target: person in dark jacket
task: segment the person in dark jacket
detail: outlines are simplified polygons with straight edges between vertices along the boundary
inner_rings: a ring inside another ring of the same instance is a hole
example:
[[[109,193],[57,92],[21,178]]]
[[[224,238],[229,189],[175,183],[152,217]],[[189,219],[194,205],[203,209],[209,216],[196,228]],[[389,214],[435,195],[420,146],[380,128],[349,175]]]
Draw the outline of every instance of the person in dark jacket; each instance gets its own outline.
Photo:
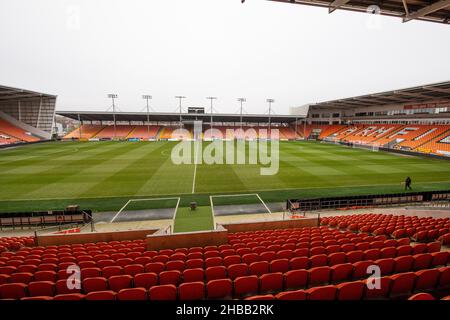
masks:
[[[411,186],[411,182],[412,182],[410,177],[408,176],[405,181],[405,190],[412,190]]]

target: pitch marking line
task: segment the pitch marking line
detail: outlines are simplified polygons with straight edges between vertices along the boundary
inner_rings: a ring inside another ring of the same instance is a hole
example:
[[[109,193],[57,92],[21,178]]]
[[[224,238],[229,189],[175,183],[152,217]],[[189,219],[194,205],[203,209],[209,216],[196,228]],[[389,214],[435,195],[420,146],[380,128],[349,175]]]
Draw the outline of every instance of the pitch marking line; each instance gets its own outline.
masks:
[[[175,210],[172,221],[171,229],[171,233],[175,233],[174,232],[176,217],[179,205],[181,198],[182,197],[178,197],[178,200],[176,205]],[[173,199],[175,199],[174,197]]]
[[[256,195],[261,202],[267,210],[269,213],[269,214],[273,214],[272,213],[271,211],[259,195],[260,194],[256,194]]]
[[[254,193],[252,194],[243,194],[219,195],[210,195],[210,201],[213,218],[213,222],[214,221],[215,217],[214,208],[213,198],[216,197],[232,197],[251,196],[255,196],[258,198],[269,214],[272,214],[271,210],[268,207],[259,195],[260,194]],[[214,228],[215,226],[215,222],[214,223]]]
[[[194,169],[194,173],[192,187],[192,195],[195,191],[195,187],[196,175],[198,159],[198,153],[199,155],[198,149],[200,145],[200,142],[197,142],[197,141],[193,143],[197,143],[197,147],[195,152]]]
[[[161,200],[171,200],[178,199],[174,214],[174,218],[176,216],[176,212],[177,212],[181,197],[169,197],[165,198],[157,198],[139,199],[132,199],[128,200],[126,204],[121,208],[111,220],[110,223],[113,223],[116,219],[128,205],[132,202],[146,201]]]
[[[213,224],[213,230],[216,230],[216,224],[215,219],[214,208],[213,203],[212,196],[210,196],[210,205],[212,214]]]

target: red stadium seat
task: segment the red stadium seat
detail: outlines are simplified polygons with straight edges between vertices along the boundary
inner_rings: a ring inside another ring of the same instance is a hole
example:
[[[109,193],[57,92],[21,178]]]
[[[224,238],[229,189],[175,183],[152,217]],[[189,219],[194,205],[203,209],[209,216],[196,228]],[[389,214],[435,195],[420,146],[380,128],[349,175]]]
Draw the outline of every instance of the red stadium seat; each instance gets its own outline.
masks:
[[[418,293],[407,299],[410,300],[435,300],[435,299],[431,294],[427,293]]]
[[[412,250],[412,247],[409,245],[403,245],[398,247],[397,248],[397,257],[403,256],[407,256],[411,254]]]
[[[309,275],[307,270],[292,270],[285,273],[284,285],[286,289],[293,289],[304,288],[307,286],[308,280],[308,275]]]
[[[308,269],[309,267],[310,261],[308,257],[294,257],[289,261],[290,267],[291,270],[302,269]]]
[[[259,262],[254,262],[249,265],[249,274],[251,275],[255,275],[259,276],[264,274],[269,273],[270,264],[266,261],[257,261]]]
[[[333,300],[335,299],[337,290],[335,286],[329,285],[331,286],[326,286],[311,288],[306,291],[308,296],[308,300]]]
[[[231,266],[227,268],[227,271],[229,278],[233,280],[239,277],[247,276],[248,274],[248,266],[245,264],[234,264],[236,265],[231,265]]]
[[[234,295],[237,297],[242,297],[257,293],[258,291],[258,277],[253,275],[254,276],[243,276],[239,277],[234,280]]]
[[[187,269],[183,271],[183,282],[193,282],[204,281],[205,276],[204,271],[202,268],[196,268],[194,269]]]
[[[146,271],[143,265],[137,264],[132,264],[124,266],[124,274],[127,275],[133,276],[137,274],[146,272]]]
[[[11,283],[7,284],[4,284],[0,285],[0,299],[20,299],[26,296],[26,289],[27,285],[26,284],[18,283]]]
[[[360,250],[356,250],[347,253],[347,262],[352,263],[354,263],[362,261],[364,258],[364,252]]]
[[[73,293],[71,294],[59,294],[54,297],[53,300],[82,300],[86,297],[85,296],[84,294],[77,293]]]
[[[56,290],[56,294],[60,295],[65,294],[80,293],[81,291],[81,282],[80,282],[75,279],[74,278],[74,282],[70,281],[70,289],[69,287],[68,280],[66,279],[61,279],[56,282],[55,286]]]
[[[353,265],[349,263],[344,263],[342,264],[338,264],[331,267],[331,280],[332,282],[336,282],[347,281],[351,279],[353,272]]]
[[[55,285],[53,282],[47,281],[36,281],[38,282],[33,282],[29,283],[27,288],[28,292],[31,297],[36,296],[53,296],[55,292]]]
[[[414,258],[412,256],[408,255],[409,256],[401,256],[394,259],[395,261],[395,273],[399,273],[411,271],[414,262]]]
[[[176,300],[177,298],[177,290],[176,286],[169,284],[165,285],[162,285],[154,286],[149,289],[149,296],[150,300]]]
[[[288,271],[289,269],[289,260],[287,259],[277,259],[270,262],[270,272],[274,273],[279,272],[283,273]]]
[[[438,284],[440,288],[444,289],[445,288],[449,288],[450,286],[450,267],[442,267],[440,268],[439,269],[440,273],[439,284]]]
[[[397,274],[390,276],[392,280],[392,285],[390,289],[390,295],[391,297],[408,295],[412,292],[416,278],[416,275],[412,272],[409,272],[405,273]]]
[[[119,266],[106,266],[108,267],[104,267],[101,272],[102,276],[108,279],[109,278],[112,276],[122,275],[123,273],[123,268]]]
[[[385,247],[380,250],[380,257],[381,259],[390,258],[395,258],[397,253],[397,251],[395,247]]]
[[[207,298],[210,299],[222,299],[233,296],[232,295],[232,291],[233,287],[232,281],[229,279],[215,279],[217,280],[212,280],[207,282]]]
[[[206,280],[208,281],[218,279],[222,279],[227,278],[227,268],[226,268],[223,266],[212,266],[214,267],[210,267],[205,270]]]
[[[417,277],[417,279],[415,285],[414,290],[418,291],[427,290],[433,290],[436,286],[438,282],[440,275],[440,274],[439,270],[435,269],[426,269],[428,270],[424,270],[416,271],[415,273]]]
[[[27,284],[33,281],[34,278],[32,273],[26,272],[20,272],[18,273],[13,273],[9,278],[9,282],[12,283],[22,283]]]
[[[143,288],[148,290],[149,288],[158,284],[158,277],[156,273],[146,272],[148,273],[144,273],[136,274],[134,277],[134,286],[137,288]]]
[[[346,258],[347,258],[346,254],[342,252],[336,252],[338,253],[333,253],[329,255],[328,256],[328,264],[329,266],[333,266],[338,264],[342,264],[346,262]]]
[[[148,299],[147,290],[143,288],[130,288],[126,289],[123,289],[118,292],[117,297],[118,300],[131,300],[135,301],[140,300],[140,301]]]
[[[149,264],[145,265],[145,272],[148,273],[154,273],[158,274],[166,269],[164,263],[158,262],[153,262],[151,263],[147,263]],[[141,273],[143,273],[142,271]]]
[[[99,291],[89,292],[85,297],[86,300],[115,300],[116,297],[116,293],[113,291],[107,290],[103,290],[105,291]]]
[[[57,279],[57,273],[54,271],[37,271],[34,275],[34,280],[37,281],[50,281],[55,282]]]
[[[431,254],[427,253],[420,253],[422,254],[417,254],[413,256],[414,260],[413,265],[413,270],[417,270],[426,269],[430,267],[432,261],[432,257]]]
[[[169,271],[164,271],[159,274],[159,282],[161,285],[165,285],[169,284],[177,286],[180,282],[181,274],[181,272],[177,270],[173,270]]]
[[[37,300],[44,301],[53,300],[53,297],[47,296],[33,296],[29,297],[24,297],[19,300]]]
[[[297,291],[292,291],[282,292],[276,295],[276,299],[279,300],[306,300],[307,296],[307,295],[306,291],[302,290],[295,290]]]
[[[168,261],[166,264],[166,269],[167,271],[176,270],[182,272],[185,268],[185,262],[181,260],[176,260],[172,261]],[[140,273],[142,272],[137,272]]]
[[[450,256],[448,251],[440,251],[442,252],[437,252],[431,253],[432,257],[431,267],[442,266],[446,265],[448,260],[449,260],[449,256]]]
[[[327,255],[323,254],[318,254],[320,255],[311,256],[310,259],[310,267],[312,268],[316,267],[325,266],[327,265],[327,259],[328,259]]]
[[[309,286],[326,284],[329,282],[332,269],[330,267],[326,266],[320,266],[322,267],[317,267],[309,269]]]
[[[428,250],[427,252],[429,253],[438,252],[441,250],[441,243],[438,241],[434,241],[436,242],[432,242],[427,244]]]
[[[204,282],[198,282],[183,283],[179,286],[178,290],[179,294],[179,299],[182,300],[199,300],[204,299],[205,293]]]
[[[375,264],[379,266],[381,273],[381,275],[387,275],[393,273],[395,266],[396,261],[392,258],[386,258],[382,259],[379,259],[374,262]]]
[[[204,266],[204,260],[202,259],[190,259],[188,260],[187,260],[185,265],[186,269],[190,269],[203,268]]]
[[[258,301],[263,300],[261,301],[273,300],[276,298],[273,295],[269,294],[265,295],[261,295],[251,296],[252,297],[245,298],[245,300]]]
[[[283,275],[280,271],[275,273],[270,273],[260,276],[260,292],[272,292],[281,291],[283,288]]]
[[[133,277],[129,275],[119,275],[117,276],[113,276],[108,279],[109,287],[112,291],[118,292],[123,289],[131,288],[132,284]]]
[[[108,290],[108,286],[107,281],[105,278],[101,277],[96,277],[92,278],[87,278],[82,281],[82,283],[83,289],[85,293],[88,293],[96,291],[104,291]]]
[[[226,267],[228,267],[234,264],[239,264],[243,261],[241,261],[241,257],[237,255],[231,255],[223,258],[223,265]]]
[[[369,273],[368,272],[368,268],[374,264],[374,262],[372,261],[360,261],[353,264],[354,269],[353,270],[353,279],[358,280],[356,279],[366,278],[371,274]]]
[[[244,254],[242,257],[242,262],[247,264],[250,265],[255,262],[258,262],[260,258],[258,254],[254,253],[247,253],[249,254]]]
[[[380,250],[378,249],[371,249],[364,251],[364,259],[367,260],[376,260],[380,258]]]
[[[85,268],[81,269],[81,278],[84,279],[88,278],[99,277],[103,274],[101,274],[101,269],[96,267],[92,267],[90,268]]]
[[[378,279],[377,280],[380,286],[376,287],[367,287],[365,291],[365,299],[384,299],[388,297],[389,292],[392,281],[390,277],[382,277]]]
[[[210,257],[212,258],[207,258],[205,261],[205,266],[206,268],[218,266],[222,266],[222,258],[220,257]]]
[[[337,298],[339,300],[361,300],[363,297],[364,290],[366,286],[364,281],[356,281],[354,282],[348,282],[337,285],[336,287],[338,291]]]

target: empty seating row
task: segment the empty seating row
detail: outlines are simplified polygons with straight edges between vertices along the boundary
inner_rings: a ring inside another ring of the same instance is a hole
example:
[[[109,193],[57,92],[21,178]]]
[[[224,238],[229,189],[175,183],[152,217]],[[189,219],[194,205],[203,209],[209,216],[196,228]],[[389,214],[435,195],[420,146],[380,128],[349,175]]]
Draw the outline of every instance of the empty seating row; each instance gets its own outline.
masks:
[[[125,273],[135,273],[147,271],[156,272],[175,270],[181,271],[194,268],[206,268],[220,266],[244,265],[248,267],[255,262],[266,263],[272,270],[281,271],[293,269],[305,269],[327,265],[331,266],[343,263],[352,263],[360,261],[400,257],[406,256],[413,260],[417,258],[430,260],[437,259],[441,261],[448,259],[448,251],[439,252],[440,242],[418,245],[413,247],[409,245],[405,245],[397,247],[388,247],[381,249],[376,248],[365,250],[356,250],[345,252],[336,252],[328,254],[320,253],[309,256],[306,248],[292,251],[285,250],[284,258],[275,252],[249,253],[242,256],[232,255],[223,258],[219,256],[204,259],[200,258],[184,260],[169,260],[169,256],[139,257],[135,259],[123,258],[115,260],[109,259],[89,260],[93,257],[78,262],[70,261],[57,263],[44,263],[38,264],[39,260],[30,259],[25,261],[11,260],[7,261],[8,265],[0,265],[0,275],[11,275],[17,273],[46,274],[50,277],[61,279],[65,275],[68,268],[76,264],[81,270],[88,269],[100,271],[107,267],[117,267]],[[47,262],[49,262],[52,258],[47,258]]]
[[[294,287],[292,283],[300,278],[278,272],[259,276],[254,275],[237,277],[233,280],[224,278],[210,280],[206,284],[202,281],[189,282],[180,284],[174,283],[167,283],[156,285],[155,280],[155,274],[141,274],[134,277],[116,276],[108,280],[104,278],[90,278],[83,280],[83,292],[88,295],[94,292],[100,292],[111,291],[120,292],[127,289],[132,289],[132,283],[143,292],[148,290],[151,300],[152,292],[163,291],[153,295],[155,299],[162,298],[172,300],[177,299],[177,287],[179,294],[179,298],[191,300],[202,299],[206,297],[223,299],[230,297],[241,298],[249,295],[283,291]],[[450,288],[450,267],[442,267],[438,269],[426,269],[414,272],[405,272],[379,278],[372,278],[362,281],[355,281],[350,283],[358,283],[357,288],[349,287],[348,282],[328,286],[335,288],[334,294],[317,293],[317,298],[322,300],[335,299],[338,288],[346,288],[347,293],[340,298],[346,300],[352,300],[366,298],[382,298],[409,295],[415,291],[439,290]],[[27,284],[6,284],[0,285],[0,299],[20,299],[26,297],[51,297],[64,294],[80,294],[80,289],[69,291],[67,283],[57,284],[47,281],[40,281]],[[281,293],[276,296],[280,299],[299,299],[298,294],[305,291],[298,290]],[[306,293],[305,299],[308,294],[317,290],[318,286],[329,281],[318,281],[310,284],[310,288]],[[316,279],[314,273],[308,276],[310,282]],[[297,282],[296,287],[302,287]],[[320,272],[316,275],[320,278]]]
[[[355,215],[339,216],[321,219],[321,225],[324,225],[341,229],[346,229],[352,231],[358,231],[362,233],[370,233],[374,235],[390,235],[394,238],[412,237],[416,241],[432,241],[449,232],[450,228],[450,222],[449,218],[439,218],[437,219],[429,217],[424,218],[396,216],[392,215],[372,214]]]
[[[321,254],[325,254],[329,255],[341,252],[345,253],[353,251],[366,251],[372,249],[380,249],[379,256],[384,257],[397,256],[397,250],[399,255],[411,254],[415,254],[427,252],[435,252],[440,250],[440,243],[436,242],[414,246],[404,245],[405,241],[389,240],[384,241],[364,242],[355,244],[335,245],[323,246],[319,245],[310,249],[306,247],[302,247],[300,242],[298,248],[287,249],[287,247],[271,246],[267,248],[260,246],[252,248],[226,249],[220,251],[196,252],[186,254],[181,252],[172,253],[170,256],[159,254],[155,251],[119,253],[78,252],[70,253],[45,253],[40,256],[36,254],[31,254],[24,256],[20,256],[0,257],[0,267],[5,266],[19,267],[23,265],[32,265],[36,266],[45,265],[41,270],[58,270],[61,263],[64,266],[69,263],[87,264],[87,262],[94,262],[100,266],[117,264],[123,266],[130,264],[146,264],[152,262],[161,262],[166,263],[172,261],[206,260],[213,261],[221,260],[223,264],[228,265],[241,261],[246,263],[263,260],[270,261],[276,259],[285,258],[289,259],[295,257],[310,257]],[[370,255],[376,255],[378,251],[372,251]],[[192,263],[198,264],[198,261],[192,261]],[[53,269],[50,265],[56,265]]]
[[[229,278],[233,280],[239,277],[255,275],[260,276],[272,273],[284,274],[286,281],[286,288],[304,287],[324,283],[333,283],[343,281],[354,280],[367,277],[369,266],[378,266],[380,275],[385,275],[394,273],[426,269],[432,267],[446,266],[449,259],[449,253],[444,251],[431,254],[420,254],[413,256],[405,256],[394,258],[387,258],[375,260],[360,261],[353,263],[341,263],[330,266],[314,266],[310,268],[302,260],[296,261],[292,260],[290,266],[287,259],[276,260],[271,263],[264,261],[254,262],[249,265],[243,264],[235,264],[228,267],[220,266],[213,266],[206,269],[196,268],[182,270],[165,270],[162,263],[151,263],[145,267],[138,265],[131,265],[124,268],[115,266],[101,268],[89,268],[81,269],[80,277],[83,282],[83,288],[87,291],[83,281],[91,282],[93,278],[103,283],[125,280],[130,287],[133,277],[145,279],[150,285],[165,284],[172,284],[176,285],[186,282],[206,281]],[[67,286],[67,279],[71,279],[70,275],[75,274],[72,269],[61,271],[57,274],[53,271],[39,271],[34,274],[27,272],[20,272],[0,275],[0,284],[15,283],[27,284],[34,282],[54,282],[61,284],[63,289]],[[117,289],[117,287],[110,287],[110,289]]]
[[[330,285],[311,288],[307,290],[299,289],[300,290],[280,292],[275,296],[272,295],[256,296],[246,298],[250,300],[269,300],[273,299],[286,300],[349,300],[401,298],[406,298],[414,292],[442,290],[447,290],[450,286],[450,267],[424,270],[414,272],[399,273],[394,275],[378,278],[378,280],[345,282],[337,285]]]

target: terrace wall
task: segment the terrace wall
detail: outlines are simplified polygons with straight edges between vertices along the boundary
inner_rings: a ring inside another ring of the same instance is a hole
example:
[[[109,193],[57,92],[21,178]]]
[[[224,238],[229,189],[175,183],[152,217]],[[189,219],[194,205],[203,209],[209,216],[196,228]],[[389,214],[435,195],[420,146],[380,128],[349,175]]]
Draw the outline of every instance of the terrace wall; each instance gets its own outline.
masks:
[[[37,245],[40,246],[58,245],[69,244],[77,244],[94,242],[132,240],[144,240],[147,236],[152,234],[158,231],[158,229],[147,229],[143,230],[134,230],[120,231],[104,232],[82,233],[73,234],[57,235],[53,234],[49,235],[37,235]]]
[[[235,223],[225,224],[221,225],[230,233],[240,232],[262,230],[285,229],[291,228],[314,227],[319,226],[319,222],[317,218],[299,218],[301,219],[290,220],[268,221],[264,221],[245,223]]]

